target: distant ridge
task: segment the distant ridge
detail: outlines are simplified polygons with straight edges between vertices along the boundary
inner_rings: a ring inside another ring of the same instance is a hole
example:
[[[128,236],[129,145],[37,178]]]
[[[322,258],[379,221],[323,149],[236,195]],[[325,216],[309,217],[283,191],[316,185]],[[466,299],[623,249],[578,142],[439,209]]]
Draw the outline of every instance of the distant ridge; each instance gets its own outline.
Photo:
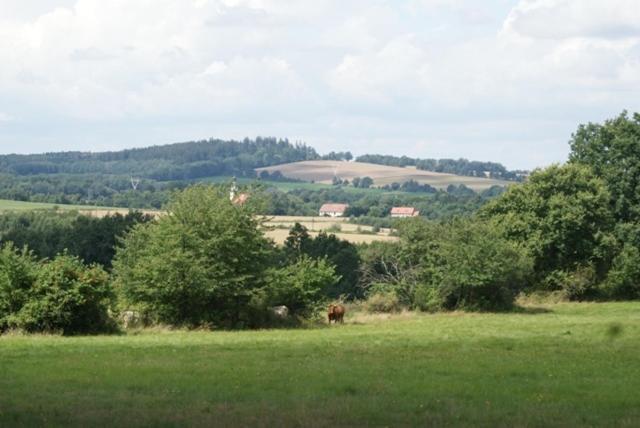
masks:
[[[451,185],[457,186],[463,185],[477,191],[485,190],[494,186],[506,186],[512,182],[481,177],[473,177],[427,171],[409,167],[403,168],[369,163],[319,160],[303,161],[257,169],[257,173],[260,174],[265,171],[272,175],[278,171],[285,177],[304,181],[331,184],[335,178],[351,181],[355,178],[369,177],[373,179],[374,185],[379,187],[396,183],[400,184],[412,180],[421,184],[427,184],[437,189],[445,189]]]

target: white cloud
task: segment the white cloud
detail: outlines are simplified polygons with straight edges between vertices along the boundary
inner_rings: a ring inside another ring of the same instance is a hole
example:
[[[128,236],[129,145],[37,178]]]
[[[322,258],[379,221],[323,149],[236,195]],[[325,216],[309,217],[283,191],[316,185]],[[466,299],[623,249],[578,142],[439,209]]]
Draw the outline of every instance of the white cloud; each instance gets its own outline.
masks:
[[[7,122],[11,122],[15,119],[12,116],[2,112],[0,112],[0,123]]]
[[[504,26],[506,30],[515,32],[525,37],[538,38],[559,39],[575,37],[586,38],[618,38],[633,37],[637,38],[640,31],[640,9],[636,0],[616,0],[612,1],[590,0],[522,0],[512,9],[507,18]]]
[[[94,147],[109,147],[108,137],[128,146],[127,131],[150,137],[135,139],[138,145],[158,143],[157,135],[180,139],[275,134],[319,144],[321,150],[350,149],[357,153],[391,144],[389,151],[420,156],[486,155],[481,159],[504,161],[511,166],[530,166],[534,162],[558,161],[566,150],[566,140],[578,123],[613,116],[623,109],[640,109],[640,11],[635,0],[523,0],[507,6],[500,0],[479,3],[471,0],[348,1],[326,0],[299,2],[280,0],[3,0],[0,22],[0,111],[11,111],[25,126],[23,147],[50,136],[46,123],[74,123],[58,137],[87,149],[84,136],[73,134],[77,124],[90,132],[95,123],[122,130],[93,143]],[[522,158],[520,148],[538,144],[545,148]],[[9,140],[0,133],[0,144],[17,141],[14,133]]]

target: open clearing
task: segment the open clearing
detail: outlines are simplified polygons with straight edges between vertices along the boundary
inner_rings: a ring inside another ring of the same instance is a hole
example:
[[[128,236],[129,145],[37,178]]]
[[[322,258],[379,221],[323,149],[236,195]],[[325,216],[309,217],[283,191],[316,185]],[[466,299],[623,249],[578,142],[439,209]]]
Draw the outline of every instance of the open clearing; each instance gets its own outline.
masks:
[[[557,304],[521,313],[370,316],[347,317],[346,325],[308,329],[231,332],[148,331],[134,335],[66,338],[51,336],[0,336],[0,426],[354,426],[564,426],[640,426],[640,303],[608,303],[604,304]]]
[[[506,181],[486,178],[470,177],[419,170],[414,167],[408,167],[404,168],[366,163],[337,161],[302,161],[257,169],[258,174],[264,170],[271,172],[279,171],[286,177],[319,183],[330,184],[334,176],[351,181],[355,177],[363,177],[368,176],[372,178],[375,186],[381,186],[395,182],[400,183],[412,180],[441,189],[445,188],[451,184],[458,185],[462,184],[476,191],[486,189],[495,185],[504,186],[514,183]]]

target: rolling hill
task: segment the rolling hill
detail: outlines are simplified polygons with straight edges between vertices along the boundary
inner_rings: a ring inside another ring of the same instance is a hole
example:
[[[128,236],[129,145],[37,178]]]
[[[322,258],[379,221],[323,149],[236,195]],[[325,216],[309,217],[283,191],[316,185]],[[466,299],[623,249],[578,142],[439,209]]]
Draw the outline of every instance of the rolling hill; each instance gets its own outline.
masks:
[[[382,186],[396,182],[401,183],[411,180],[424,184],[428,184],[440,190],[451,185],[464,185],[476,191],[481,191],[496,185],[501,186],[512,184],[512,182],[494,179],[464,176],[420,170],[413,167],[395,167],[369,163],[322,160],[296,162],[256,169],[259,175],[263,170],[272,173],[278,170],[285,177],[311,182],[330,184],[334,177],[351,180],[355,177],[371,177],[374,181],[374,186]]]

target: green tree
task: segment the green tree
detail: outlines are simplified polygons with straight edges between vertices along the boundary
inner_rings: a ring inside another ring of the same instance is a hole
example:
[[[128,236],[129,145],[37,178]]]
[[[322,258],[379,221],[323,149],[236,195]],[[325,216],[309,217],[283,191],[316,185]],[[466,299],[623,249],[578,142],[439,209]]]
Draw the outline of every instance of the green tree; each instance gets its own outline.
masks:
[[[356,246],[348,241],[337,238],[334,234],[329,234],[321,231],[316,238],[310,237],[306,228],[296,222],[285,242],[285,251],[290,262],[297,260],[302,254],[315,259],[326,259],[334,268],[340,279],[324,290],[325,294],[333,299],[342,296],[349,298],[357,298],[362,297],[362,290],[359,286],[359,272],[360,258]]]
[[[555,271],[573,271],[579,266],[593,264],[598,275],[602,276],[607,271],[616,243],[613,235],[614,219],[609,206],[610,195],[603,180],[597,177],[587,165],[570,164],[563,166],[556,165],[534,172],[527,183],[509,188],[503,195],[491,201],[481,209],[480,216],[499,224],[508,238],[525,244],[534,258],[536,274],[540,280]]]
[[[271,269],[268,290],[270,305],[286,305],[293,315],[308,316],[326,299],[325,290],[332,288],[339,281],[340,277],[335,272],[333,265],[324,259],[313,259],[303,254],[296,262],[279,269]]]
[[[626,111],[617,117],[607,121],[603,124],[590,123],[586,125],[580,125],[578,129],[572,136],[571,143],[570,163],[589,165],[607,184],[610,194],[611,203],[617,220],[624,222],[640,221],[640,113],[634,113],[630,118]]]
[[[360,180],[359,187],[364,188],[370,188],[373,184],[374,182],[372,178],[367,176],[365,176]]]
[[[206,322],[221,326],[246,326],[251,323],[248,305],[256,291],[264,286],[266,268],[273,251],[271,242],[265,238],[251,204],[235,205],[230,202],[227,192],[218,187],[198,185],[176,194],[168,207],[168,214],[153,223],[138,226],[124,239],[122,248],[118,250],[114,264],[116,283],[126,304],[138,306],[158,321],[171,324],[197,326]]]

